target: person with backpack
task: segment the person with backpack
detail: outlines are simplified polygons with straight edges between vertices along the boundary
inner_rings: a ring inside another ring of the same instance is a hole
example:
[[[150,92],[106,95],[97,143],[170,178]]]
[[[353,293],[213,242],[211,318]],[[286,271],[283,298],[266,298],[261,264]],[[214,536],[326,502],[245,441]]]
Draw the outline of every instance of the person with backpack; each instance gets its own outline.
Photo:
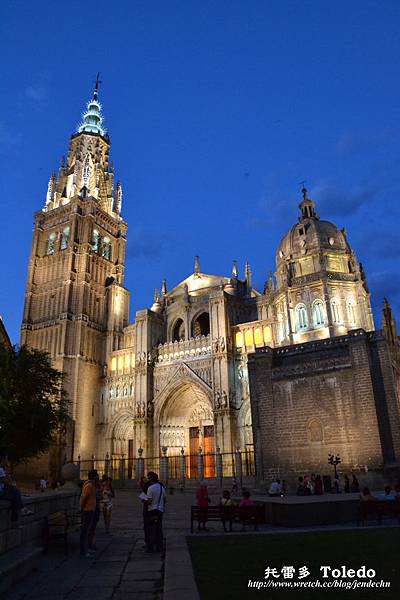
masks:
[[[163,535],[162,520],[165,509],[166,497],[165,489],[162,483],[159,482],[158,475],[154,472],[149,472],[147,476],[149,484],[146,493],[147,498],[143,502],[147,506],[147,510],[144,514],[144,519],[146,520],[145,529],[147,531],[146,548],[146,552],[150,553],[155,551],[159,552],[163,552]]]

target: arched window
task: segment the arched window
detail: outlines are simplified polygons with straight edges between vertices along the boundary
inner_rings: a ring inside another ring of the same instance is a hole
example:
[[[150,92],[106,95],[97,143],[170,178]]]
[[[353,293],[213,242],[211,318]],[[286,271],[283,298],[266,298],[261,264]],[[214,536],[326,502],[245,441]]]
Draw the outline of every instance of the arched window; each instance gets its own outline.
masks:
[[[270,344],[272,340],[272,336],[271,327],[269,326],[265,326],[263,332],[264,338],[264,342],[266,345]]]
[[[172,337],[172,341],[181,341],[185,339],[185,327],[182,319],[179,318],[176,322],[173,329]]]
[[[195,318],[192,322],[191,331],[192,329],[192,337],[197,337],[203,335],[209,335],[210,331],[210,324],[209,315],[207,312],[203,312]]]
[[[100,241],[100,235],[98,231],[99,230],[94,229],[93,231],[92,238],[92,248],[94,252],[98,252],[99,251]]]
[[[337,300],[333,299],[331,301],[331,305],[332,319],[334,324],[339,324],[341,323],[340,312],[339,304]]]
[[[320,300],[316,300],[313,304],[313,321],[314,327],[319,327],[325,324],[325,318],[323,302]]]
[[[103,241],[102,256],[107,259],[110,260],[111,256],[111,242],[109,238],[108,237],[104,237]]]
[[[253,334],[251,330],[250,329],[245,331],[245,344],[247,348],[252,347],[253,345]]]
[[[68,226],[64,228],[61,234],[61,238],[60,249],[63,250],[67,248],[69,240],[70,232],[70,227]]]
[[[323,427],[321,421],[318,419],[312,419],[310,422],[308,427],[309,431],[309,438],[310,442],[322,442],[323,440]]]
[[[298,304],[295,309],[296,315],[296,322],[297,330],[304,330],[308,328],[308,319],[306,306],[303,304]]]
[[[354,306],[352,302],[349,302],[348,305],[348,313],[349,323],[354,324],[355,324],[355,313]]]
[[[46,251],[47,255],[50,255],[54,253],[55,251],[56,233],[51,233],[48,239],[47,244],[47,249]]]
[[[284,319],[282,313],[279,313],[278,318],[278,334],[280,343],[282,341],[283,341],[286,336],[286,331]]]
[[[239,331],[240,332],[237,332],[235,337],[236,341],[236,348],[242,348],[243,346],[243,333]]]
[[[256,346],[263,346],[264,344],[262,331],[260,328],[256,328],[254,331],[254,341]]]

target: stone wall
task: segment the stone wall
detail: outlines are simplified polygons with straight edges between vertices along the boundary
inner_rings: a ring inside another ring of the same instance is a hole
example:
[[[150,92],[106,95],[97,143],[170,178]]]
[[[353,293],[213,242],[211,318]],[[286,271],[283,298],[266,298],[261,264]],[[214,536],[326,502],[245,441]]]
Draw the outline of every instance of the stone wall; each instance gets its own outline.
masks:
[[[268,480],[275,476],[288,477],[312,472],[319,473],[329,472],[327,461],[329,453],[340,454],[342,461],[341,470],[362,469],[378,469],[395,465],[396,456],[400,456],[400,422],[398,402],[387,344],[381,332],[366,333],[362,330],[355,330],[344,336],[276,349],[263,348],[250,355],[248,363],[254,439],[258,472],[261,478]]]

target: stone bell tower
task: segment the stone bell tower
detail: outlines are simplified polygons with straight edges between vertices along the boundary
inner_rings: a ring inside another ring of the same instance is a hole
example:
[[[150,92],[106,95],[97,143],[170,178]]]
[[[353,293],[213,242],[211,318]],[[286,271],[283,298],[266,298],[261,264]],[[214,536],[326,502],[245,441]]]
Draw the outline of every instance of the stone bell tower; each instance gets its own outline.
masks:
[[[129,294],[124,287],[124,266],[127,223],[121,217],[122,190],[119,181],[114,188],[113,166],[109,161],[110,140],[104,126],[99,98],[99,78],[76,133],[71,136],[67,160],[63,159],[57,176],[54,172],[50,179],[44,208],[35,214],[33,238],[30,259],[20,343],[49,352],[56,368],[67,373],[66,386],[70,402],[71,426],[67,438],[67,459],[88,458],[97,451],[97,428],[102,400],[101,393],[101,382],[108,352],[118,349],[124,326],[128,324]]]

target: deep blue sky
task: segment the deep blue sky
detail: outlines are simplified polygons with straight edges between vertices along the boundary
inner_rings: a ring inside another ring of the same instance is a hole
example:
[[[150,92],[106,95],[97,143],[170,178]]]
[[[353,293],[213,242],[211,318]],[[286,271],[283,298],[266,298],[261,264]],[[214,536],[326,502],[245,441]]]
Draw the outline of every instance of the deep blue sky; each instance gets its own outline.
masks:
[[[92,82],[98,69],[102,74],[101,99],[111,139],[111,151],[116,173],[123,183],[123,215],[129,223],[125,282],[132,295],[131,320],[135,310],[151,305],[155,288],[165,276],[170,288],[192,272],[195,253],[200,255],[201,271],[228,276],[235,257],[242,273],[246,258],[251,263],[255,284],[261,287],[269,271],[274,269],[277,243],[297,219],[301,182],[304,178],[321,216],[345,227],[359,259],[363,261],[373,295],[376,323],[379,327],[382,296],[387,295],[400,316],[399,257],[400,180],[399,129],[400,2],[395,1],[310,1],[204,0],[60,2],[3,0],[0,7],[1,70],[0,129],[1,193],[1,271],[0,310],[13,341],[18,342],[34,212],[43,206],[49,175],[58,165],[92,90]]]

